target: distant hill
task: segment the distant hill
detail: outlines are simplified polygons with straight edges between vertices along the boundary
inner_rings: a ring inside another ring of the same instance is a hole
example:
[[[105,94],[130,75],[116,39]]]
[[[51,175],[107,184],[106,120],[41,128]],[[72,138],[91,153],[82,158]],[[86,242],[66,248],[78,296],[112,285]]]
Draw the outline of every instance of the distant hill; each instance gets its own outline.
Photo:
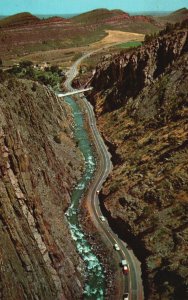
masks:
[[[176,11],[171,13],[171,15],[177,15],[182,14],[180,15],[187,14],[188,14],[188,9],[186,8],[182,8],[178,10],[176,10]]]
[[[169,14],[170,15],[162,16],[158,16],[154,17],[156,21],[157,21],[164,24],[168,22],[168,23],[172,23],[181,22],[186,19],[188,19],[188,9],[186,8],[182,8],[178,10]]]
[[[100,29],[111,29],[125,31],[143,33],[155,32],[159,30],[159,27],[157,23],[152,17],[140,15],[132,16],[128,13],[118,9],[110,10],[102,8],[101,9],[97,9],[84,13],[81,14],[70,19],[72,22],[81,25],[94,25],[100,27],[102,28]]]
[[[35,23],[41,20],[37,17],[27,12],[22,12],[24,13],[21,13],[6,17],[0,20],[0,27],[18,26],[23,26],[21,25]]]
[[[75,22],[84,23],[90,24],[100,22],[104,22],[109,19],[112,18],[120,16],[130,17],[128,16],[130,15],[126,13],[121,10],[110,10],[102,8],[100,9],[96,9],[73,17],[73,18],[70,19]]]

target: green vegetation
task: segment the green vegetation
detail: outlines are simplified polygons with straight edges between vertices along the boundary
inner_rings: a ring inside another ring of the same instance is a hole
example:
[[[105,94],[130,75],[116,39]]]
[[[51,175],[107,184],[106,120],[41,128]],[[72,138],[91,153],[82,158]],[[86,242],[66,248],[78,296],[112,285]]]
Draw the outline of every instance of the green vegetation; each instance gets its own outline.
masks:
[[[146,43],[151,41],[157,37],[165,35],[171,33],[175,30],[179,30],[183,29],[188,28],[188,21],[186,20],[184,20],[184,21],[180,23],[179,22],[173,23],[175,24],[170,23],[166,23],[166,27],[162,30],[157,33],[150,34],[146,34],[145,37],[144,42],[146,42]]]
[[[60,88],[60,84],[65,80],[65,76],[61,69],[57,66],[48,66],[43,68],[39,66],[34,66],[32,62],[30,61],[23,61],[19,64],[14,66],[9,70],[7,72],[19,78],[24,78],[29,79],[40,82],[41,83],[45,85],[49,85],[55,89],[59,89]]]
[[[126,42],[118,45],[115,47],[123,49],[126,48],[132,48],[137,47],[142,45],[142,42],[134,41],[129,41],[131,42]]]
[[[33,53],[39,51],[45,51],[57,49],[68,49],[74,47],[79,47],[86,46],[86,47],[90,44],[97,42],[104,38],[107,34],[103,29],[99,28],[92,32],[87,30],[87,28],[86,28],[84,33],[79,32],[79,30],[76,32],[72,34],[69,31],[69,35],[65,36],[63,40],[44,40],[40,43],[38,42],[30,44],[25,44],[22,48],[14,49],[14,53],[21,55],[23,51],[29,54],[29,53]]]
[[[81,35],[83,34],[78,35],[77,33],[73,38],[72,36],[70,41],[69,39],[69,48],[70,46],[73,47],[88,46],[88,45],[96,42],[99,41],[108,35],[103,29],[103,27],[100,27],[95,30],[91,32],[92,31],[86,31],[85,34]]]

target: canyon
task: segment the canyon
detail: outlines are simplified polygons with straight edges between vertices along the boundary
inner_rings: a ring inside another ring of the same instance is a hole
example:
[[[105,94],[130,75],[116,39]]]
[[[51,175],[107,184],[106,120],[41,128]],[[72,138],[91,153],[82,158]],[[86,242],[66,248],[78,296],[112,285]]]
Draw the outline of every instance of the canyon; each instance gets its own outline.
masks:
[[[3,61],[12,64],[26,55],[39,51],[42,59],[47,50],[67,49],[69,55],[73,45],[75,50],[82,46],[81,51],[83,55],[88,47],[105,37],[107,30],[133,30],[138,33],[150,33],[142,46],[104,55],[94,71],[88,83],[87,73],[82,83],[77,77],[75,85],[86,83],[94,88],[86,94],[94,107],[97,119],[97,124],[112,156],[113,168],[99,196],[102,211],[114,232],[132,248],[135,254],[141,262],[145,299],[154,300],[167,299],[182,300],[188,297],[187,281],[188,277],[187,243],[188,235],[187,217],[188,181],[187,155],[188,151],[188,101],[188,34],[187,9],[181,11],[185,16],[185,22],[164,28],[165,19],[140,16],[134,17],[119,10],[105,10],[95,11],[75,17],[70,20],[56,17],[44,21],[26,13],[0,24],[0,54]],[[76,249],[65,214],[70,206],[72,191],[84,172],[84,158],[73,135],[74,125],[71,109],[66,103],[57,98],[50,88],[28,79],[19,79],[5,71],[0,71],[0,250],[0,299],[12,300],[23,299],[53,299],[62,300],[83,299],[85,280],[85,266]],[[106,295],[113,298],[118,288],[116,272],[109,268],[109,249],[102,245],[100,237],[91,223],[87,208],[86,198],[80,208],[79,219],[88,239],[102,261],[108,282]],[[175,21],[180,19],[180,11],[168,17]],[[155,33],[163,28],[161,32]]]
[[[143,279],[145,288],[145,299],[187,299],[188,262],[186,255],[187,251],[188,227],[187,221],[188,181],[187,157],[188,153],[188,110],[187,105],[188,87],[188,38],[187,21],[183,24],[162,32],[156,37],[135,50],[126,51],[103,59],[96,67],[95,73],[91,79],[90,84],[94,89],[89,95],[90,102],[94,105],[99,127],[112,155],[112,159],[114,166],[113,170],[106,182],[100,195],[101,206],[113,229],[123,240],[127,241],[137,256],[142,262]]]

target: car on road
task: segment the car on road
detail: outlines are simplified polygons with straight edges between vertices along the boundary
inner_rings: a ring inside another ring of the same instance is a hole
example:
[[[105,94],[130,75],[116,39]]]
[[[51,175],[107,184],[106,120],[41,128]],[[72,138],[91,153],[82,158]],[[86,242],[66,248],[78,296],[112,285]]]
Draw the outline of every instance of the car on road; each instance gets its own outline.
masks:
[[[124,258],[121,262],[121,263],[123,274],[127,275],[129,272],[128,264],[126,260]]]
[[[128,265],[124,265],[126,266],[123,266],[122,271],[123,269],[123,274],[126,275],[129,273]]]
[[[123,266],[128,265],[127,261],[128,260],[124,259],[122,260],[121,261],[121,266]]]
[[[129,294],[128,293],[124,293],[123,296],[123,300],[128,300],[129,298]]]
[[[118,251],[120,250],[120,248],[118,244],[116,242],[114,245],[115,250]]]
[[[105,221],[105,217],[103,216],[101,216],[99,217],[101,221]]]

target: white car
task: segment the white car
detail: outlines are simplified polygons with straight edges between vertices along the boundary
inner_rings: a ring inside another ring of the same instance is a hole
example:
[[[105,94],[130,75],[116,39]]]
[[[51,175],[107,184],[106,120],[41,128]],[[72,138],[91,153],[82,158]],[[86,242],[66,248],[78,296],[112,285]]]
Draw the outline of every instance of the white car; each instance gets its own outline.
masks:
[[[114,245],[115,250],[118,251],[120,250],[120,248],[118,244],[116,242]]]
[[[105,221],[105,217],[104,216],[100,216],[100,220],[103,221]]]

